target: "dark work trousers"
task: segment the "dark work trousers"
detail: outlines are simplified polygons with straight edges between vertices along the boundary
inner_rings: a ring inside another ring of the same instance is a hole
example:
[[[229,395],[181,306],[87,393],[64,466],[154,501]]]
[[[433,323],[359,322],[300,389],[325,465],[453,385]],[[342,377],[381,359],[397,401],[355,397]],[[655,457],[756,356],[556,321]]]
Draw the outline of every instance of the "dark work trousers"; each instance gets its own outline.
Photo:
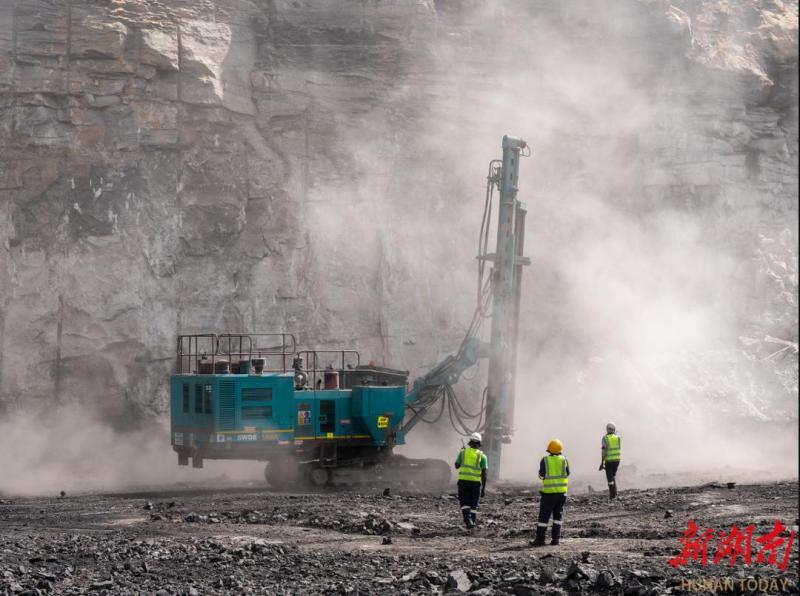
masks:
[[[549,519],[552,513],[553,521],[553,526],[552,535],[553,539],[557,541],[560,537],[563,514],[563,510],[566,500],[566,494],[560,493],[542,493],[541,495],[538,521],[537,528],[537,535],[543,539]]]
[[[609,488],[609,492],[611,499],[615,498],[617,493],[617,488],[615,478],[621,461],[614,461],[608,462],[608,460],[605,464],[605,471]]]
[[[477,511],[479,504],[481,489],[481,483],[472,481],[463,480],[459,480],[457,484],[458,488],[458,494],[461,510],[465,523],[468,528],[476,525],[477,521]]]

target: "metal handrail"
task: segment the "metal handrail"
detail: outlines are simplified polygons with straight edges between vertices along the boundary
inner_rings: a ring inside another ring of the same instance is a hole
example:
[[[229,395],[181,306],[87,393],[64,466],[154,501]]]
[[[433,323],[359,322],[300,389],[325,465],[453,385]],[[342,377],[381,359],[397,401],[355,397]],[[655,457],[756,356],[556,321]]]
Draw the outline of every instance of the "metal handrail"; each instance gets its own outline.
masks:
[[[311,377],[312,387],[315,387],[320,373],[333,368],[333,362],[326,362],[324,366],[319,364],[324,355],[335,355],[340,365],[333,370],[343,371],[348,368],[360,366],[360,353],[355,350],[297,350],[297,342],[294,334],[284,333],[250,334],[221,334],[205,333],[203,334],[186,334],[178,336],[176,354],[177,374],[200,374],[201,364],[209,371],[201,374],[216,374],[216,362],[227,361],[233,366],[236,359],[250,361],[257,358],[263,358],[266,362],[269,357],[280,357],[280,364],[278,368],[264,368],[270,372],[287,372],[291,368],[287,363],[287,359],[303,358],[306,365],[304,369]],[[280,345],[258,346],[259,338],[276,338]]]
[[[213,371],[215,364],[215,357],[217,349],[217,338],[216,334],[192,334],[190,335],[180,335],[177,339],[177,374],[184,374],[184,362],[186,362],[188,370],[188,374],[192,374],[193,369],[197,375],[201,358],[206,358],[210,352]],[[200,350],[200,339],[208,339],[210,343],[209,350]],[[188,339],[188,351],[184,351],[185,345]]]
[[[230,360],[236,357],[240,360],[245,360],[251,361],[255,358],[267,358],[271,356],[281,356],[280,369],[269,369],[273,372],[287,372],[287,357],[292,357],[296,353],[297,343],[294,335],[286,333],[256,334],[187,334],[178,336],[177,340],[176,361],[176,368],[177,374],[199,374],[201,361],[204,364],[210,364],[210,374],[216,374],[216,362],[222,360],[226,357]],[[266,337],[280,338],[280,347],[270,346],[260,348],[257,344],[258,338]],[[238,347],[238,352],[231,348]]]
[[[296,339],[293,334],[281,333],[271,333],[267,334],[222,334],[218,336],[218,342],[219,354],[227,354],[232,352],[222,350],[223,340],[227,340],[229,348],[232,340],[238,339],[240,349],[237,353],[243,353],[256,351],[263,354],[280,355],[287,355],[296,353]],[[254,350],[253,345],[253,338],[265,338],[267,337],[280,338],[280,348],[279,350],[272,346],[268,347],[259,347],[257,344]],[[248,342],[248,350],[243,350],[243,341],[245,338]],[[292,341],[289,347],[288,340]]]
[[[347,364],[353,364],[347,362],[347,355],[355,355],[355,366],[360,366],[360,353],[355,350],[305,350],[297,353],[297,356],[303,358],[306,365],[303,370],[308,374],[310,374],[311,388],[316,388],[318,373],[323,373],[327,370],[345,371]],[[323,354],[335,354],[339,355],[341,365],[337,368],[333,368],[331,364],[321,369],[318,365],[319,356]]]
[[[280,368],[264,370],[287,372],[287,357],[295,355],[297,343],[294,335],[285,333],[273,333],[269,334],[222,334],[218,336],[218,347],[217,354],[221,356],[228,356],[232,362],[235,357],[241,360],[251,361],[255,358],[262,358],[266,361],[272,356],[280,356]],[[258,338],[274,338],[281,343],[277,346],[259,346]],[[238,350],[231,349],[234,343],[238,343]]]

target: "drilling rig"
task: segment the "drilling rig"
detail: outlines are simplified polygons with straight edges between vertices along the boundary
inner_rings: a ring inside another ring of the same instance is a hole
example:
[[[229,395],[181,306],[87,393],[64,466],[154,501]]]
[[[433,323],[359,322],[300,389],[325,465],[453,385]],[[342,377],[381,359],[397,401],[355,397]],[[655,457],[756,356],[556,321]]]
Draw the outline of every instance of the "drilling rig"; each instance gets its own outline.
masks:
[[[209,333],[178,336],[175,371],[170,380],[171,440],[179,465],[202,467],[205,459],[247,459],[267,462],[264,477],[273,488],[344,486],[377,483],[440,489],[450,481],[450,464],[436,459],[411,459],[393,452],[419,422],[435,422],[447,409],[451,423],[462,435],[481,430],[490,465],[490,479],[499,477],[502,445],[511,441],[512,432],[522,268],[530,262],[523,254],[526,207],[518,199],[519,158],[531,154],[526,141],[505,135],[502,142],[503,158],[490,161],[478,250],[477,306],[459,349],[409,385],[408,371],[362,363],[358,351],[300,349],[292,333],[247,334]],[[459,400],[453,387],[463,373],[485,357],[489,359],[488,380],[478,412],[471,412]],[[499,192],[495,252],[488,252],[495,190]],[[477,338],[484,321],[492,320],[489,343]],[[425,415],[439,409],[433,420]]]

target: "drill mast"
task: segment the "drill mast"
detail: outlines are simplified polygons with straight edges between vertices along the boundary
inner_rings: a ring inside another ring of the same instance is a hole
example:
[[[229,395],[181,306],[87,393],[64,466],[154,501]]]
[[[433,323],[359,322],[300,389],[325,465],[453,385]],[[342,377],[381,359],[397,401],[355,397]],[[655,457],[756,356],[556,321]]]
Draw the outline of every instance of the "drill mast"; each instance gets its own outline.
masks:
[[[483,446],[490,462],[489,478],[496,481],[499,476],[503,443],[510,443],[513,430],[513,421],[522,266],[530,263],[523,255],[526,206],[517,199],[519,168],[519,159],[528,146],[524,140],[504,135],[502,166],[491,170],[489,185],[495,184],[500,192],[497,231],[497,245],[495,254],[479,255],[478,258],[493,262],[492,281],[493,294],[491,335],[489,353],[490,358]]]

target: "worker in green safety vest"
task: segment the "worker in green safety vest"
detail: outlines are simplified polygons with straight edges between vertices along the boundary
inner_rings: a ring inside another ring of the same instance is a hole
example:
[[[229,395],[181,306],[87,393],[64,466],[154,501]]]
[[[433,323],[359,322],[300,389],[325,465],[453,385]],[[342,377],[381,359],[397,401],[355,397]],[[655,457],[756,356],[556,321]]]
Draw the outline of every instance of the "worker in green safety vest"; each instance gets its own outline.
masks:
[[[613,500],[617,495],[616,475],[621,461],[621,439],[616,433],[616,428],[614,423],[610,422],[606,426],[606,435],[603,436],[601,443],[601,459],[600,470],[605,469],[609,490],[609,501]]]
[[[476,432],[471,434],[467,447],[462,448],[457,457],[454,465],[458,472],[458,490],[459,502],[465,525],[469,531],[477,525],[477,512],[480,498],[485,495],[485,490],[488,466],[488,458],[480,449],[482,438],[480,434]]]
[[[543,546],[549,519],[552,513],[553,521],[551,546],[559,544],[563,518],[563,511],[568,489],[569,463],[562,453],[563,449],[562,441],[554,439],[549,442],[547,449],[548,454],[540,460],[539,475],[543,483],[540,493],[540,506],[535,539],[531,542],[532,546]]]

